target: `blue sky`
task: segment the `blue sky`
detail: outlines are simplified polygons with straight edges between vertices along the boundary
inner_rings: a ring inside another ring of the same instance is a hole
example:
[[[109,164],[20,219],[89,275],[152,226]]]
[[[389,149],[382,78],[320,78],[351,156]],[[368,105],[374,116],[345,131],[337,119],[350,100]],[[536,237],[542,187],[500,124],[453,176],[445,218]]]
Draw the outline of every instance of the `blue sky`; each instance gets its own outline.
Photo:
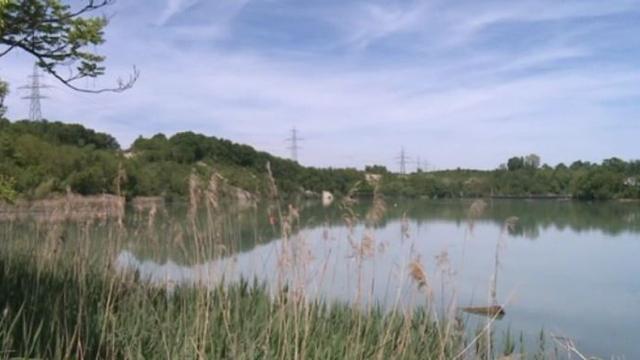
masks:
[[[49,78],[48,100],[43,102],[43,113],[48,119],[76,122],[114,134],[125,148],[138,136],[189,130],[230,139],[282,156],[289,156],[285,140],[291,127],[296,126],[303,136],[300,163],[317,166],[358,166],[375,163],[397,168],[395,159],[403,145],[411,159],[427,161],[430,168],[495,168],[512,155],[535,153],[550,164],[578,159],[597,161],[614,156],[629,159],[640,158],[640,8],[640,1],[546,1],[496,1],[206,0],[120,0],[105,11],[113,19],[107,30],[107,44],[97,49],[108,57],[106,77],[79,85],[100,87],[112,84],[118,76],[126,76],[133,63],[142,71],[136,87],[123,94],[90,95],[71,92]],[[13,90],[7,101],[9,119],[24,118],[29,108],[17,89],[31,72],[32,60],[23,54],[13,53],[0,59],[0,76],[11,83]]]

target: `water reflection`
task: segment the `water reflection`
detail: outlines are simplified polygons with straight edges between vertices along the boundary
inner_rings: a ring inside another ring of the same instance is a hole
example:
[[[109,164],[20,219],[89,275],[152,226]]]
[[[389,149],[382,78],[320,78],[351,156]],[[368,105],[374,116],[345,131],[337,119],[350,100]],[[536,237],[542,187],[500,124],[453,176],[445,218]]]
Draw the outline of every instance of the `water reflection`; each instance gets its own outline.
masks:
[[[601,232],[609,239],[628,233],[640,233],[640,203],[549,201],[498,200],[489,202],[484,212],[474,219],[474,223],[492,225],[501,229],[507,219],[517,217],[519,221],[505,229],[509,237],[537,240],[544,233],[554,230],[561,231],[568,230],[577,234],[594,231]],[[159,261],[170,260],[180,263],[193,263],[195,249],[192,242],[182,240],[189,238],[185,207],[173,207],[156,221],[152,231],[148,231],[148,219],[143,216],[129,217],[129,228],[135,229],[136,238],[129,242],[129,250],[141,258],[153,258]],[[472,201],[404,201],[396,203],[391,202],[384,217],[374,226],[375,230],[384,229],[397,222],[402,223],[395,237],[402,238],[404,222],[409,221],[419,236],[421,229],[433,224],[446,223],[469,232],[469,208]],[[199,224],[203,227],[223,232],[224,248],[238,253],[247,252],[257,245],[268,243],[280,239],[280,226],[272,223],[266,212],[258,208],[211,220],[205,213]],[[301,208],[300,230],[307,232],[320,229],[326,239],[329,229],[345,225],[342,210],[338,207],[324,208],[314,203]],[[365,219],[371,202],[361,201],[353,207],[356,217]]]
[[[372,229],[361,224],[352,229],[344,225],[340,208],[307,207],[301,210],[301,226],[286,243],[278,235],[279,230],[257,209],[231,225],[236,231],[231,244],[223,245],[228,251],[195,262],[182,247],[181,256],[172,256],[172,244],[161,241],[151,248],[140,241],[131,241],[118,256],[116,263],[121,268],[134,268],[143,276],[169,287],[182,282],[211,286],[221,281],[234,281],[240,277],[255,278],[274,287],[285,283],[313,298],[382,305],[389,308],[423,306],[427,301],[426,296],[409,275],[409,264],[418,258],[424,266],[437,306],[453,301],[460,307],[492,306],[492,298],[505,307],[506,315],[498,329],[515,328],[535,339],[540,329],[573,338],[585,352],[604,357],[614,354],[624,354],[628,358],[640,358],[634,335],[640,328],[640,284],[635,275],[640,269],[636,258],[640,251],[640,206],[636,204],[541,201],[490,201],[485,211],[475,219],[473,228],[469,227],[468,201],[417,202],[390,203],[384,219]],[[364,218],[369,204],[361,203],[354,207],[359,217]],[[356,256],[364,242],[368,242],[365,258]],[[505,220],[515,216],[519,221],[505,224]],[[157,255],[159,248],[164,248],[162,257]]]
[[[166,212],[157,212],[152,220],[147,213],[127,216],[122,226],[116,223],[66,223],[55,228],[72,252],[83,240],[92,239],[93,253],[104,258],[105,248],[115,248],[114,264],[120,269],[135,269],[143,277],[170,288],[182,283],[212,286],[222,281],[234,281],[241,277],[258,280],[274,287],[285,283],[313,298],[381,305],[388,308],[423,306],[427,301],[425,293],[409,275],[409,265],[418,258],[423,266],[438,307],[453,300],[460,307],[490,306],[494,297],[505,308],[506,316],[501,320],[498,332],[510,326],[535,339],[540,329],[573,338],[586,353],[608,358],[611,354],[640,359],[635,335],[640,329],[640,282],[636,275],[640,270],[640,204],[636,203],[502,200],[487,202],[486,210],[474,217],[473,228],[469,223],[469,201],[389,201],[386,215],[372,228],[359,223],[353,228],[346,227],[340,207],[325,208],[311,204],[301,206],[299,225],[287,241],[281,238],[279,224],[271,222],[266,211],[259,208],[212,217],[205,214],[192,222],[186,220],[186,206],[169,206]],[[47,226],[32,222],[5,222],[0,225],[1,236],[17,243],[30,239],[45,238],[52,232]],[[353,206],[356,217],[364,220],[371,204],[363,201]],[[506,219],[518,217],[512,224]]]

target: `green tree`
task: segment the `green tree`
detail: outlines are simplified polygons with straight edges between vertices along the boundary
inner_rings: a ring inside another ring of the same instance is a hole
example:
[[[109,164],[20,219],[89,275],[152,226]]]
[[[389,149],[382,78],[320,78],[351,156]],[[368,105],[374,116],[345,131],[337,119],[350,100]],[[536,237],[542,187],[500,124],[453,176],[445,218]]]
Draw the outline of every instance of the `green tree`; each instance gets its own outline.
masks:
[[[384,166],[382,165],[369,165],[365,166],[365,172],[370,173],[383,175],[387,175],[390,174],[389,170]]]
[[[3,117],[6,110],[6,108],[4,105],[4,100],[6,96],[8,93],[8,84],[0,79],[0,118],[2,118]]]
[[[105,58],[91,50],[104,42],[104,29],[109,21],[103,16],[88,17],[87,15],[111,4],[114,0],[87,0],[84,6],[78,9],[74,9],[58,0],[5,0],[0,3],[0,58],[15,50],[21,50],[35,57],[37,65],[65,85],[77,91],[95,93],[110,91],[119,92],[131,88],[140,74],[135,67],[127,82],[119,78],[116,87],[100,89],[85,89],[74,85],[79,79],[94,78],[104,74],[105,69],[103,65]],[[63,75],[60,68],[69,69],[72,63],[75,68],[70,75]]]
[[[535,154],[529,154],[531,155],[527,155],[524,159],[524,165],[529,168],[537,169],[540,166],[541,160],[539,156]]]
[[[601,200],[619,197],[624,191],[624,179],[623,175],[612,172],[602,166],[588,171],[577,176],[572,185],[574,197],[581,199],[592,200]]]
[[[13,185],[14,181],[11,179],[0,175],[0,201],[6,201],[11,202],[15,199],[16,193],[13,187]]]
[[[524,159],[521,157],[513,157],[509,159],[507,163],[507,167],[509,171],[515,171],[523,168],[524,166]]]
[[[625,170],[627,166],[626,162],[618,158],[613,157],[615,158],[606,159],[602,162],[602,166],[609,170],[610,171],[618,173],[623,173]]]

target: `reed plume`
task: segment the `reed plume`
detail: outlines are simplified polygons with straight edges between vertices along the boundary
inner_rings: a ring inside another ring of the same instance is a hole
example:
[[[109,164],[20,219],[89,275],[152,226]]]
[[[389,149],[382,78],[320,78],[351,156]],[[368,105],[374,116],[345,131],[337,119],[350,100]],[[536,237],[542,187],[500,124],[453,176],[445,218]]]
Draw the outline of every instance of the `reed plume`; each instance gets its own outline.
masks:
[[[370,177],[368,181],[370,185],[374,186],[373,193],[373,201],[372,205],[367,213],[366,218],[367,222],[369,226],[374,226],[378,224],[383,218],[386,211],[386,203],[383,195],[380,189],[380,178],[375,178]]]
[[[417,283],[419,290],[424,288],[428,290],[429,288],[428,277],[426,272],[421,262],[419,256],[409,263],[409,274],[412,279]]]
[[[470,206],[468,212],[468,220],[469,228],[470,232],[473,232],[476,220],[483,215],[487,207],[487,203],[481,199],[476,199]]]
[[[188,180],[189,188],[189,207],[187,215],[191,223],[195,226],[196,218],[199,206],[199,201],[201,197],[200,180],[194,168]]]

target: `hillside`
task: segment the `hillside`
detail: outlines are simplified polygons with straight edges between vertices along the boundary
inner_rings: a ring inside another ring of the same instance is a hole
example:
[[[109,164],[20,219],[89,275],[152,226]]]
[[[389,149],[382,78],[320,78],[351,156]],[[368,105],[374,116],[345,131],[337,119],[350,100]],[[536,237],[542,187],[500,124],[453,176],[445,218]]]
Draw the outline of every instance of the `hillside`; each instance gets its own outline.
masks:
[[[339,193],[346,193],[352,185],[363,178],[362,172],[352,169],[319,169],[301,166],[295,162],[258,151],[249,146],[234,143],[230,141],[188,132],[180,133],[168,138],[161,133],[149,138],[138,138],[129,150],[123,151],[113,137],[76,125],[65,124],[58,122],[40,122],[0,120],[0,174],[12,180],[15,191],[28,198],[42,198],[57,193],[64,193],[68,187],[73,192],[85,195],[116,192],[116,179],[121,178],[122,185],[121,190],[127,197],[163,195],[169,198],[182,197],[188,195],[188,178],[194,172],[206,178],[214,171],[223,176],[229,184],[259,195],[265,193],[266,163],[270,162],[272,171],[281,192],[288,194],[301,193],[306,190],[316,193],[326,189]]]
[[[24,198],[43,198],[68,191],[85,195],[117,192],[117,182],[121,193],[128,197],[143,196],[163,196],[169,199],[184,197],[188,195],[188,178],[194,173],[205,179],[215,172],[221,175],[228,184],[261,196],[267,193],[266,165],[269,161],[279,189],[284,194],[320,193],[323,189],[344,195],[359,182],[358,192],[365,194],[371,191],[363,181],[365,172],[354,169],[340,169],[304,167],[293,161],[277,157],[248,146],[211,136],[185,132],[168,137],[158,134],[150,138],[139,137],[127,151],[123,151],[113,137],[78,125],[55,122],[40,122],[0,120],[0,192],[10,188]],[[512,157],[503,168],[488,171],[459,169],[433,172],[418,172],[407,175],[401,175],[390,172],[383,166],[367,166],[366,171],[383,175],[382,190],[386,195],[395,196],[441,198],[470,197],[569,197],[585,199],[640,198],[640,161],[625,161],[616,158],[608,159],[599,164],[577,161],[568,166],[561,164],[554,167],[528,163],[525,157]]]

